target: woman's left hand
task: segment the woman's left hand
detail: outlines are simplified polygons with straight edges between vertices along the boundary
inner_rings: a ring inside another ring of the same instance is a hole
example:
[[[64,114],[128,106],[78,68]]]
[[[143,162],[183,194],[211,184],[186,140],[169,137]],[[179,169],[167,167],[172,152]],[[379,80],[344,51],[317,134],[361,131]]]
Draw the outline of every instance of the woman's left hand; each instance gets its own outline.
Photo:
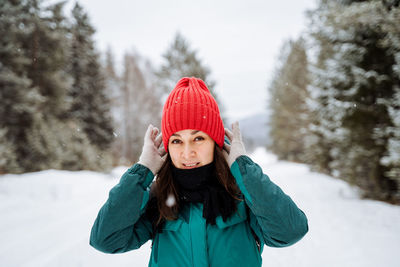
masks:
[[[223,149],[224,149],[223,153],[228,163],[229,167],[231,167],[231,166],[236,159],[238,157],[246,154],[245,148],[242,140],[241,133],[239,128],[239,124],[240,123],[236,122],[232,124],[232,131],[231,131],[227,128],[225,128],[225,134],[228,138],[231,144],[224,143]]]

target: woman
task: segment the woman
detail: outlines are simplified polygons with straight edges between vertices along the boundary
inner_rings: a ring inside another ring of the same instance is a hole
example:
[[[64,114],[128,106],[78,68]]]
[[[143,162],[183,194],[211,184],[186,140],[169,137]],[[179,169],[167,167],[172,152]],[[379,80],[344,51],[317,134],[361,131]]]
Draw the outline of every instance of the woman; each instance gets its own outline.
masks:
[[[122,177],[119,183],[110,191],[109,198],[100,211],[91,231],[90,244],[98,250],[108,253],[120,253],[139,248],[148,240],[152,239],[152,248],[149,266],[172,266],[176,267],[197,266],[261,266],[261,255],[264,245],[279,247],[289,246],[302,238],[308,230],[307,217],[288,196],[263,173],[261,168],[246,156],[237,122],[232,127],[232,132],[224,128],[217,104],[203,81],[195,78],[182,78],[165,101],[162,117],[162,136],[156,127],[150,125],[145,135],[143,150],[138,163],[132,166]],[[149,188],[156,175],[156,179]]]

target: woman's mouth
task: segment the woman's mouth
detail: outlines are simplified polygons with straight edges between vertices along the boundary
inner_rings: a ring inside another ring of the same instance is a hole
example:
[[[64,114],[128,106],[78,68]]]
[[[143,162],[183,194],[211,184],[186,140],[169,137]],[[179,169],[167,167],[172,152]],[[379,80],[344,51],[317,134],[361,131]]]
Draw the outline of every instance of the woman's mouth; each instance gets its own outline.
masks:
[[[197,162],[195,163],[182,163],[183,168],[187,169],[196,168],[200,163],[201,162]]]

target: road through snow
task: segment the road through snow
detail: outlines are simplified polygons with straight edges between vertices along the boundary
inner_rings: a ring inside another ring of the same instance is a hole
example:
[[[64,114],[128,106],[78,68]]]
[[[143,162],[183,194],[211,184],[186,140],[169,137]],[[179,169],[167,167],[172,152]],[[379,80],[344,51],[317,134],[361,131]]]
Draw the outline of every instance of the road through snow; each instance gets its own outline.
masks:
[[[0,266],[11,267],[17,266],[32,267],[43,266],[47,267],[100,266],[147,266],[150,254],[150,241],[138,250],[118,255],[108,255],[97,251],[88,245],[91,227],[98,211],[107,198],[108,192],[128,167],[120,167],[107,174],[86,171],[74,172],[50,170],[19,175],[0,175]],[[306,214],[309,220],[309,232],[299,243],[287,248],[264,248],[263,257],[263,266],[273,266],[291,267],[295,266],[370,267],[380,266],[391,267],[399,266],[397,254],[400,248],[400,207],[369,200],[360,200],[357,195],[357,190],[351,187],[344,182],[321,174],[310,172],[306,165],[277,161],[275,156],[259,148],[251,156],[253,160],[263,167],[265,173],[289,195]]]

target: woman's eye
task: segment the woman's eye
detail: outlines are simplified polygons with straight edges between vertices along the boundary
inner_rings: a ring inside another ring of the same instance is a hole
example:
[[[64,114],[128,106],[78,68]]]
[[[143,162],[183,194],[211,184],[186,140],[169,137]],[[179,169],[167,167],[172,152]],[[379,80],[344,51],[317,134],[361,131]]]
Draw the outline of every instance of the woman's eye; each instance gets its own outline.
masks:
[[[181,141],[179,139],[175,139],[170,142],[173,144],[179,144]]]
[[[195,138],[195,141],[199,141],[204,140],[204,137],[200,136],[199,136]]]

